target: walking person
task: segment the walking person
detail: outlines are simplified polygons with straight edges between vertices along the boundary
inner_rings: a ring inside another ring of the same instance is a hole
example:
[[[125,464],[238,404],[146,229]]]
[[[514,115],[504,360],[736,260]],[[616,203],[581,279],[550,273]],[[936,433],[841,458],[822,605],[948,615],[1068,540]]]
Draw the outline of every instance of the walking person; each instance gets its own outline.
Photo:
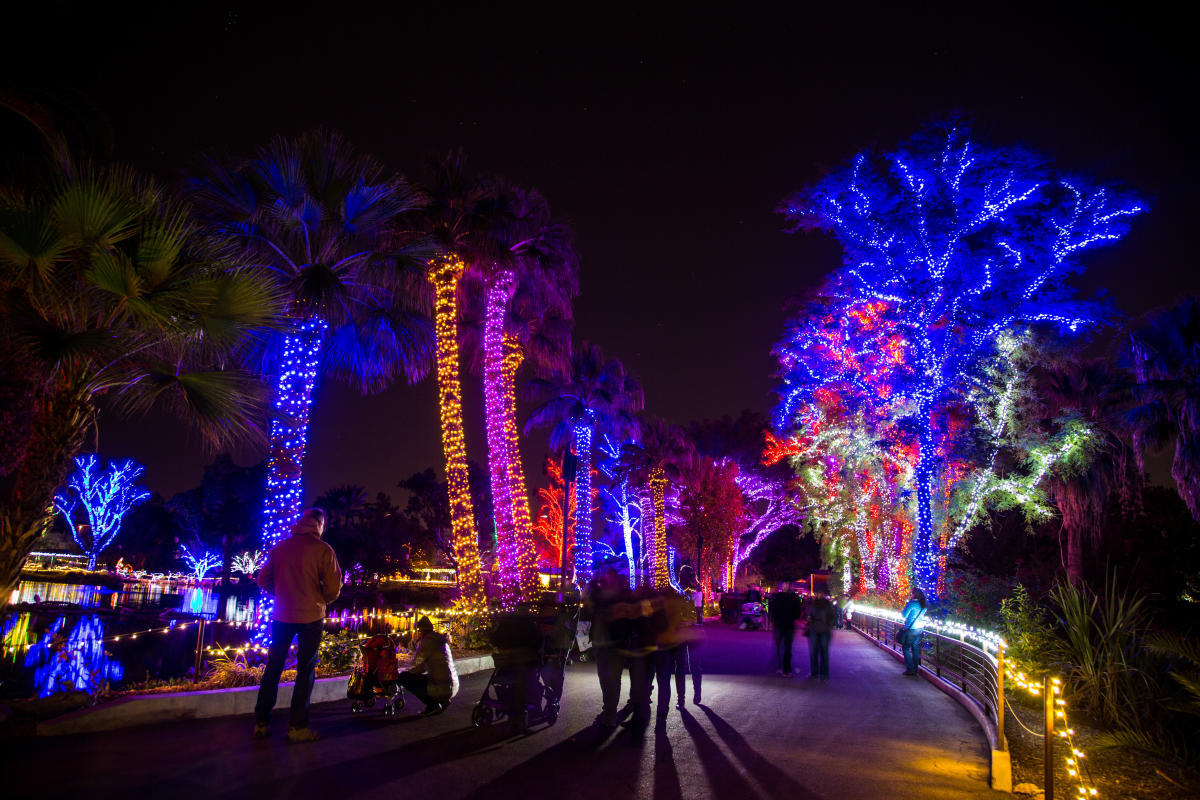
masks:
[[[784,582],[779,585],[779,590],[770,599],[769,610],[776,648],[777,674],[790,678],[794,677],[792,662],[795,623],[801,617],[802,603],[799,596],[793,591],[789,583]]]
[[[614,605],[614,639],[630,674],[630,697],[627,706],[630,718],[621,724],[629,729],[634,743],[640,743],[644,740],[645,730],[649,726],[654,669],[653,655],[660,635],[666,629],[666,617],[657,591],[649,587],[640,587],[636,592],[622,594],[619,602]]]
[[[689,599],[671,589],[666,589],[661,596],[661,604],[666,617],[666,628],[657,636],[657,648],[654,654],[654,663],[659,693],[657,704],[657,727],[664,728],[671,698],[671,680],[675,683],[677,698],[677,709],[685,706],[685,682],[689,664],[688,644],[692,639],[692,630],[695,626],[692,616],[693,607]],[[694,676],[693,684],[697,687],[695,697],[699,697],[698,685]]]
[[[919,673],[921,647],[926,620],[927,604],[926,597],[921,589],[914,588],[906,605],[903,612],[904,617],[902,629],[898,632],[898,638],[903,651],[905,662],[905,670],[902,674],[913,677]]]
[[[836,624],[837,612],[829,598],[828,588],[821,586],[808,608],[807,623],[810,657],[810,670],[809,679],[829,680],[829,657],[832,627]]]
[[[326,605],[339,597],[343,578],[333,549],[321,540],[326,524],[326,514],[321,508],[310,508],[303,513],[293,526],[290,536],[273,546],[257,578],[258,587],[274,597],[269,652],[256,702],[254,739],[266,738],[271,714],[277,699],[279,682],[293,637],[297,639],[297,673],[291,700],[288,742],[315,741],[319,735],[308,726],[309,706]]]
[[[401,687],[411,692],[426,705],[421,716],[427,716],[439,713],[449,706],[451,700],[458,692],[459,682],[449,643],[444,635],[434,630],[432,623],[427,616],[423,616],[415,623],[419,637],[415,645],[413,658],[408,668],[399,674],[398,681]]]
[[[614,635],[613,607],[623,592],[623,578],[615,569],[607,568],[596,576],[585,589],[584,596],[583,617],[591,623],[590,632],[593,656],[595,661],[601,693],[602,708],[600,714],[596,717],[595,724],[603,728],[615,728],[618,723],[617,711],[620,697],[623,656],[618,652]]]

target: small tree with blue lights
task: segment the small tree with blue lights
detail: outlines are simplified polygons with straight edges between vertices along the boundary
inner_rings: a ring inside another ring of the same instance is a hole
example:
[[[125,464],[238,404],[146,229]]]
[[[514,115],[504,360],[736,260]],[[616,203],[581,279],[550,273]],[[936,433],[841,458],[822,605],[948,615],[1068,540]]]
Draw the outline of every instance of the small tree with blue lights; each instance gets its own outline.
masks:
[[[1029,152],[1014,148],[989,148],[973,143],[964,128],[944,124],[922,133],[888,153],[861,153],[845,168],[784,201],[779,208],[792,230],[830,231],[843,246],[844,264],[831,275],[827,293],[849,308],[866,303],[886,303],[889,320],[909,351],[907,363],[869,381],[834,362],[827,371],[806,376],[811,388],[849,383],[869,394],[882,382],[909,402],[905,423],[915,430],[918,447],[914,469],[916,525],[913,547],[914,579],[930,596],[936,593],[939,554],[934,532],[931,491],[944,458],[936,449],[936,416],[992,354],[1001,335],[1017,327],[1048,326],[1073,332],[1098,321],[1099,307],[1075,299],[1063,279],[1078,268],[1075,256],[1084,249],[1120,239],[1142,205],[1118,191],[1059,174]]]
[[[55,506],[66,522],[76,543],[88,557],[88,570],[94,570],[100,553],[112,543],[119,531],[122,520],[129,510],[151,496],[135,483],[144,471],[144,467],[131,460],[115,461],[103,466],[95,453],[75,457],[76,469],[68,477],[66,486],[58,491],[54,499]],[[87,525],[76,521],[76,513],[81,506],[87,514]]]

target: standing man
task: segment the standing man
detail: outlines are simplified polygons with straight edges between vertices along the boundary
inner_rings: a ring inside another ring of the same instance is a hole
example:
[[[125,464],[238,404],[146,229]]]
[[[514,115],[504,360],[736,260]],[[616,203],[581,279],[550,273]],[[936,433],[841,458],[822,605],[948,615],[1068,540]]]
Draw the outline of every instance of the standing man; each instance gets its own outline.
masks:
[[[607,568],[594,577],[584,592],[583,617],[591,623],[591,643],[601,692],[602,706],[600,714],[596,717],[595,724],[602,728],[611,729],[617,726],[623,664],[623,657],[616,649],[617,643],[614,630],[614,606],[622,596],[624,579],[613,568]]]
[[[829,598],[829,591],[827,587],[821,586],[811,604],[808,613],[808,630],[810,657],[810,672],[809,679],[829,680],[829,656],[832,627],[836,624],[837,612]]]
[[[256,703],[254,737],[261,740],[267,736],[270,716],[277,699],[278,685],[293,637],[297,637],[297,674],[291,700],[289,729],[287,735],[288,743],[315,741],[319,735],[308,726],[309,705],[326,606],[339,596],[342,585],[342,573],[333,549],[321,540],[326,524],[326,514],[321,508],[311,508],[303,512],[292,528],[291,535],[274,546],[257,578],[258,585],[265,592],[275,597],[269,652]]]
[[[794,677],[792,660],[795,625],[801,614],[802,606],[799,596],[793,591],[789,583],[784,582],[779,585],[779,591],[770,598],[769,611],[774,633],[778,663],[777,674],[790,678]]]

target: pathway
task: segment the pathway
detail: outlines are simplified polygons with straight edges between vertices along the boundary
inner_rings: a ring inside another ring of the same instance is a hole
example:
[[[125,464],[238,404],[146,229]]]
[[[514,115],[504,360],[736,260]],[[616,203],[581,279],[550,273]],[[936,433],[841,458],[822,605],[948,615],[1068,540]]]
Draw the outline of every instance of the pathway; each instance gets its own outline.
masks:
[[[975,721],[956,703],[923,680],[901,677],[902,665],[854,632],[836,632],[832,655],[832,678],[828,683],[776,677],[770,664],[771,634],[708,625],[703,705],[671,711],[665,731],[650,732],[640,747],[624,731],[601,737],[590,725],[600,699],[591,663],[569,668],[562,716],[556,726],[513,738],[502,723],[491,729],[470,729],[468,712],[486,682],[487,673],[466,677],[456,703],[444,714],[433,718],[350,716],[346,702],[313,706],[313,724],[324,737],[316,744],[288,746],[282,738],[287,712],[277,711],[277,734],[267,742],[252,742],[249,717],[190,721],[78,736],[5,742],[2,786],[6,797],[58,797],[255,798],[421,797],[426,799],[546,797],[607,799],[784,798],[791,800],[931,800],[1004,796],[987,788],[987,745]],[[796,640],[797,665],[807,666],[807,643]]]

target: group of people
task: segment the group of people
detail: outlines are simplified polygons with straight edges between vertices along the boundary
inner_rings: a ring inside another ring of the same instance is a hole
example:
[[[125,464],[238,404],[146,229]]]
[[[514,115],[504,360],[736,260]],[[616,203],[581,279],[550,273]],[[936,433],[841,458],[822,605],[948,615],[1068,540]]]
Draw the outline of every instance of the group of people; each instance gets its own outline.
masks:
[[[651,721],[651,702],[654,682],[658,687],[656,724],[665,726],[671,703],[671,690],[674,683],[677,709],[686,705],[686,677],[692,676],[692,703],[699,704],[702,698],[702,674],[699,649],[702,638],[701,614],[694,599],[672,589],[657,589],[645,586],[632,591],[623,575],[610,568],[599,573],[587,586],[583,595],[583,618],[591,623],[590,636],[601,693],[601,710],[595,721],[596,726],[610,729],[622,724],[629,728],[635,741],[642,739]],[[628,702],[619,710],[622,676],[625,670],[629,671],[630,685]]]
[[[343,575],[333,549],[321,539],[326,525],[326,513],[318,508],[311,508],[302,513],[288,536],[273,547],[257,577],[258,586],[273,598],[270,647],[255,707],[254,739],[268,737],[271,713],[277,701],[279,683],[292,641],[297,640],[297,673],[290,704],[290,725],[286,736],[288,743],[314,741],[319,735],[309,725],[309,703],[315,679],[315,670],[327,605],[339,597],[343,583]],[[399,674],[397,682],[425,704],[423,715],[441,713],[458,690],[458,678],[446,636],[433,629],[432,621],[423,616],[417,623],[413,658],[407,669]]]
[[[832,630],[838,625],[840,617],[838,609],[829,598],[828,591],[823,587],[807,602],[795,591],[790,583],[785,582],[780,584],[778,591],[771,595],[768,610],[775,639],[777,674],[789,678],[796,676],[793,667],[793,644],[797,622],[804,620],[806,634],[809,639],[810,668],[808,677],[825,681],[829,680],[829,658]]]

